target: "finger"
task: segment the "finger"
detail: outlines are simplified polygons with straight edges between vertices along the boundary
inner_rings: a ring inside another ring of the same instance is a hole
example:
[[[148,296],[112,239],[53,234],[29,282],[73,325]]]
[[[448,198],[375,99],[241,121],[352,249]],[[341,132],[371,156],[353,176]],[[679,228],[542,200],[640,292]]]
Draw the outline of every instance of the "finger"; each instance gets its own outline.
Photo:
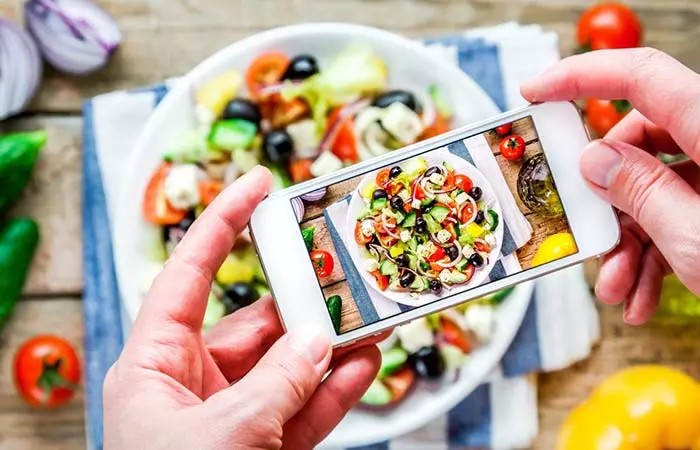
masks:
[[[220,194],[195,222],[175,250],[154,283],[135,324],[136,334],[142,328],[146,330],[168,323],[177,323],[198,331],[201,327],[209,293],[214,275],[233,246],[236,237],[245,227],[254,209],[270,190],[272,181],[270,171],[261,167],[257,167],[240,178]]]
[[[641,263],[641,268],[636,286],[634,288],[625,306],[624,317],[625,322],[632,325],[640,325],[646,323],[653,315],[657,309],[659,304],[663,279],[668,271],[663,257],[655,246],[651,246],[644,253]]]
[[[346,354],[325,380],[300,412],[287,423],[284,429],[284,449],[311,449],[321,442],[340,422],[351,408],[355,406],[364,394],[374,379],[379,369],[381,362],[381,356],[377,347],[373,345],[363,347]]]
[[[641,226],[665,257],[672,265],[676,273],[687,278],[684,282],[691,281],[700,288],[700,282],[694,280],[692,249],[697,244],[700,233],[700,197],[677,173],[649,154],[637,148],[621,142],[604,140],[593,142],[584,150],[581,161],[581,171],[592,187],[599,195],[630,216]]]
[[[633,110],[608,132],[606,139],[614,140],[624,142],[647,151],[654,155],[658,153],[663,153],[675,155],[683,152],[670,135],[668,131],[658,126],[645,117],[638,110]]]
[[[219,410],[224,416],[235,417],[240,413],[240,408],[244,404],[251,417],[258,417],[262,420],[271,421],[281,426],[302,409],[319,385],[328,367],[331,357],[331,348],[330,339],[324,331],[316,329],[306,329],[290,332],[275,343],[250,372],[238,382],[229,388],[211,397],[208,401],[214,402],[214,410]]]
[[[331,364],[331,368],[337,363],[342,360],[349,354],[361,348],[369,346],[374,346],[389,337],[393,330],[387,330],[377,335],[367,337],[349,346],[334,349]]]
[[[609,99],[627,99],[645,116],[660,127],[668,130],[678,143],[696,162],[700,162],[700,140],[697,133],[700,128],[700,103],[696,100],[700,95],[700,76],[673,58],[655,49],[641,48],[621,50],[602,50],[566,58],[539,77],[523,86],[521,90],[524,97],[531,101],[571,100],[586,97]]]
[[[641,242],[627,229],[623,228],[620,243],[615,250],[603,258],[595,288],[596,297],[604,303],[612,305],[624,302],[628,297],[637,279],[637,274],[643,249]]]
[[[283,334],[283,330],[278,318],[272,296],[266,295],[255,303],[221,319],[212,329],[205,334],[205,340],[208,351],[229,383],[236,381],[250,371],[270,348]]]

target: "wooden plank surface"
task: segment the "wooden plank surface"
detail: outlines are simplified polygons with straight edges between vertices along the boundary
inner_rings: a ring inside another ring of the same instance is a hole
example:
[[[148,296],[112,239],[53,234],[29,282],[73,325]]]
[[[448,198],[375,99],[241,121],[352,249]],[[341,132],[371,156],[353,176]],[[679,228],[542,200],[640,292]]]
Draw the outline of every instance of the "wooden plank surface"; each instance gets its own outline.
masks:
[[[342,0],[240,0],[232,4],[223,0],[98,0],[118,20],[126,39],[123,47],[105,70],[85,78],[62,75],[47,68],[46,80],[27,117],[0,125],[0,131],[46,126],[52,136],[37,169],[36,179],[13,214],[30,214],[38,219],[42,227],[42,243],[26,291],[31,297],[21,302],[12,323],[0,335],[0,450],[60,449],[84,449],[82,398],[60,411],[44,413],[27,409],[13,394],[10,375],[11,356],[23,339],[37,333],[54,331],[80,346],[82,339],[80,301],[60,296],[67,294],[78,295],[82,288],[80,221],[80,110],[83,99],[107,91],[137,87],[184,73],[207,55],[239,39],[275,26],[311,21],[346,21],[381,27],[413,37],[433,36],[511,20],[540,24],[559,33],[562,54],[571,54],[574,42],[574,24],[582,10],[597,0],[412,0]],[[659,322],[635,329],[622,323],[620,308],[601,308],[603,340],[588,360],[564,371],[540,376],[539,398],[541,435],[532,448],[547,450],[552,449],[557,428],[569,410],[586,397],[592,387],[613,371],[634,363],[658,363],[679,367],[700,378],[700,328],[696,323],[688,325]],[[700,2],[688,0],[628,0],[640,14],[646,29],[646,43],[671,53],[695,70],[700,70],[700,52],[696,51],[700,35]],[[0,0],[0,15],[20,20],[23,0]],[[343,315],[354,313],[344,308]]]

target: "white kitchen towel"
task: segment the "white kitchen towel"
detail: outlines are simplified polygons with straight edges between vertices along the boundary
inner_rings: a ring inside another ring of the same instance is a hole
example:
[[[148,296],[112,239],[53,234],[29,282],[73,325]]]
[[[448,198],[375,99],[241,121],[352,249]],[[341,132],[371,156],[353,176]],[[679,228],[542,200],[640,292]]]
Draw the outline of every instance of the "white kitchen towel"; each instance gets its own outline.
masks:
[[[498,371],[454,410],[420,430],[388,443],[379,443],[376,448],[424,448],[471,447],[505,449],[528,447],[537,430],[536,387],[524,373],[559,369],[587,356],[591,346],[599,337],[598,317],[579,266],[538,280],[535,297],[510,349],[506,354]],[[111,228],[121,180],[128,169],[129,158],[141,128],[174,81],[148,88],[105,94],[89,100],[84,105],[83,216],[85,277],[84,309],[85,325],[86,407],[88,443],[90,449],[102,449],[102,381],[107,370],[121,352],[124,336],[128,335],[128,323],[121,327],[122,313],[112,258]],[[522,82],[554,63],[558,58],[556,37],[535,27],[507,24],[499,27],[472,30],[465,36],[451,37],[442,41],[430,40],[434,52],[448,58],[474,78],[503,110],[524,105],[517,88]]]

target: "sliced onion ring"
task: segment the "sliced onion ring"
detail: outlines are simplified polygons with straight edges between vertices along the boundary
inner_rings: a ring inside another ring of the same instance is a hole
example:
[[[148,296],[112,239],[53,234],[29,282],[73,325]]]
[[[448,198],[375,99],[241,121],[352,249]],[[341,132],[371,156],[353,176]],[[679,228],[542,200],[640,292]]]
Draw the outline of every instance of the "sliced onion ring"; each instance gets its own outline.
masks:
[[[301,196],[301,199],[305,201],[312,202],[318,201],[325,197],[327,193],[327,189],[328,188],[324,187],[319,189],[305,194]]]
[[[303,202],[300,197],[296,197],[292,200],[292,204],[294,211],[294,212],[299,224],[303,220],[305,209]]]

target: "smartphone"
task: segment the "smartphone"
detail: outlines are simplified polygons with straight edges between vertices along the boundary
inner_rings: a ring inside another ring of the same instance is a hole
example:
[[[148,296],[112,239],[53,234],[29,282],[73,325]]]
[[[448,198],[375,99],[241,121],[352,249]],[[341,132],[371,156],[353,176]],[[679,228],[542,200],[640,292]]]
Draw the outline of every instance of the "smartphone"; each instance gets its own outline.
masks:
[[[577,106],[567,101],[531,105],[442,135],[271,194],[257,208],[248,224],[282,321],[287,330],[313,325],[327,328],[335,346],[342,346],[410,321],[603,254],[614,248],[620,239],[620,227],[614,210],[590,190],[579,171],[580,154],[590,139]]]

